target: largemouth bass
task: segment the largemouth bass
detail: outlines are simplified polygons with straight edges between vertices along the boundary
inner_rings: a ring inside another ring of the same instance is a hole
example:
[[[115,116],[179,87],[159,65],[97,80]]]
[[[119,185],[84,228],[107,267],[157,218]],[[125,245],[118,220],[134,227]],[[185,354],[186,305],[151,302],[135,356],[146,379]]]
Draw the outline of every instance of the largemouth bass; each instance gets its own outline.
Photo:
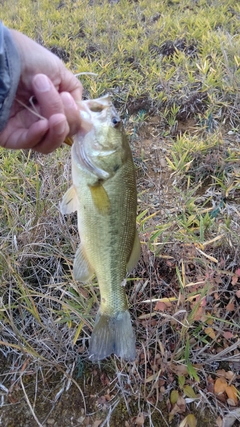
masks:
[[[136,190],[135,171],[131,151],[120,119],[109,97],[108,96],[94,100],[81,101],[80,112],[84,130],[75,136],[72,148],[72,177],[73,185],[64,196],[61,205],[61,213],[66,214],[77,211],[78,221],[78,226],[81,242],[75,256],[73,267],[73,275],[76,280],[86,283],[96,274],[100,290],[101,300],[89,346],[89,356],[93,361],[102,359],[113,353],[126,360],[134,360],[136,356],[135,337],[131,322],[125,290],[126,274],[134,268],[137,263],[140,253],[140,243],[136,228],[137,194]]]

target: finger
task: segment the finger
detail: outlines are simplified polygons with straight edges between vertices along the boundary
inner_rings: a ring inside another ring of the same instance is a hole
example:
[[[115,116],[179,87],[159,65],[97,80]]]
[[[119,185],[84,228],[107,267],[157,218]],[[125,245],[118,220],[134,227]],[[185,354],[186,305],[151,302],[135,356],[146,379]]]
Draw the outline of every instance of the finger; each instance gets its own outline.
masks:
[[[57,148],[62,144],[69,133],[69,127],[65,115],[61,114],[56,114],[51,116],[48,122],[49,128],[47,132],[39,143],[34,146],[34,150],[38,151],[44,154],[47,154],[53,151]]]
[[[5,136],[5,144],[2,145],[6,148],[19,149],[32,149],[41,153],[46,154],[50,153],[60,146],[66,137],[69,133],[69,127],[67,123],[65,115],[61,114],[57,114],[52,116],[51,116],[49,120],[44,119],[36,122],[31,125],[29,129],[24,128],[20,128],[9,134],[7,138]]]
[[[61,69],[61,80],[60,89],[59,87],[60,92],[69,92],[75,101],[76,102],[78,102],[82,100],[82,96],[83,88],[81,82],[63,65]]]
[[[43,119],[45,120],[40,120],[32,124],[29,129],[21,127],[18,128],[13,131],[9,132],[9,128],[4,129],[4,130],[1,134],[1,139],[6,142],[0,144],[6,148],[13,149],[28,149],[33,148],[41,142],[44,137],[47,133],[49,128],[49,124],[47,119]]]
[[[48,119],[53,115],[60,113],[64,114],[64,109],[61,97],[57,90],[51,81],[46,75],[42,74],[38,74],[33,77],[32,82],[32,86],[34,94],[39,104],[41,115]]]
[[[81,128],[81,122],[79,109],[72,96],[67,92],[63,92],[60,94],[64,108],[64,110],[68,123],[70,131],[69,132],[70,135],[75,135]]]

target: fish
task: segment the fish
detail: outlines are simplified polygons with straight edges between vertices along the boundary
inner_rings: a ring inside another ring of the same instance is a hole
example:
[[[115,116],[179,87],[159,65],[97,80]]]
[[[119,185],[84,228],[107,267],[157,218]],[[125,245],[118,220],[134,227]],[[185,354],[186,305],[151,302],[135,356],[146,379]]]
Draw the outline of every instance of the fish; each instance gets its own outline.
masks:
[[[100,292],[100,305],[96,317],[89,345],[89,357],[93,362],[101,360],[113,354],[127,361],[134,361],[136,357],[136,339],[130,316],[125,288],[127,273],[131,271],[136,265],[140,256],[141,246],[136,226],[137,198],[135,168],[129,143],[121,120],[111,100],[109,95],[96,99],[81,101],[79,108],[82,121],[82,131],[73,137],[73,144],[71,149],[72,169],[72,185],[63,197],[60,207],[62,214],[68,214],[77,210],[77,219],[80,238],[80,244],[76,252],[73,264],[73,275],[74,279],[83,283],[89,283],[96,274]]]

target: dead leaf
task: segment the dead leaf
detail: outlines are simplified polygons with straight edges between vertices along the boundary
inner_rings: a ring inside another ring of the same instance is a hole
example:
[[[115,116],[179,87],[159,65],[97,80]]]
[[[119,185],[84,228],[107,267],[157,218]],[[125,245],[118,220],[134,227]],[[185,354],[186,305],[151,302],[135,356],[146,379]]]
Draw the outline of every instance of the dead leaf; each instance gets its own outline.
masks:
[[[179,394],[177,390],[172,390],[170,396],[170,401],[172,405],[176,404],[177,400],[178,400]]]
[[[235,307],[234,302],[229,302],[226,307],[226,310],[229,311],[235,311]]]
[[[240,290],[237,290],[236,293],[236,295],[239,299],[240,297]]]
[[[237,275],[233,275],[232,277],[231,284],[234,286],[237,284],[238,280],[239,277]]]
[[[190,385],[186,385],[183,389],[185,395],[190,398],[197,398],[197,396],[194,391],[192,387]]]
[[[177,402],[173,407],[169,415],[169,421],[171,422],[175,415],[179,413],[184,413],[186,409],[186,403],[185,399],[181,396],[179,396]]]
[[[144,421],[145,417],[144,417],[143,413],[141,413],[136,417],[135,421],[135,425],[139,426],[143,426],[144,425]]]
[[[216,420],[216,423],[217,427],[223,427],[223,421],[221,417],[219,415]]]
[[[228,331],[227,331],[223,333],[224,338],[228,340],[234,337],[232,333]]]
[[[160,311],[164,312],[167,308],[166,304],[164,302],[158,301],[156,305],[155,306],[154,310]]]
[[[92,426],[93,427],[99,427],[103,420],[95,420]]]
[[[232,385],[227,385],[225,391],[228,397],[228,401],[230,400],[234,403],[232,404],[228,402],[231,406],[236,406],[238,402],[238,392],[236,388]]]
[[[182,421],[179,426],[180,427],[195,427],[197,426],[197,422],[196,418],[194,414],[190,414],[186,416]]]
[[[217,378],[214,385],[214,392],[218,397],[221,394],[225,392],[227,385],[226,379],[222,377],[218,378]]]
[[[171,371],[175,373],[178,376],[183,375],[187,375],[188,373],[187,367],[185,365],[181,364],[175,364],[171,363],[170,366]]]
[[[208,327],[204,329],[204,331],[210,338],[215,339],[216,337],[216,335],[213,329],[214,328]]]
[[[235,272],[235,273],[239,278],[240,276],[240,268],[238,268]]]

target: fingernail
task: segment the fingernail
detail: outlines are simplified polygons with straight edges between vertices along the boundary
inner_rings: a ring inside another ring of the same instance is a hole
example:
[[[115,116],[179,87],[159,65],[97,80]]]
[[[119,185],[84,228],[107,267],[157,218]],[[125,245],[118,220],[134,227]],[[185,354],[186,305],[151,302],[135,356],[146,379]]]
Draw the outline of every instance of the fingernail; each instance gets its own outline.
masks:
[[[41,92],[45,92],[49,91],[51,87],[50,82],[47,76],[43,74],[39,74],[34,77],[34,84],[36,88],[37,89]]]
[[[54,129],[57,135],[59,135],[63,134],[66,128],[66,120],[63,120],[59,122],[54,125]]]

